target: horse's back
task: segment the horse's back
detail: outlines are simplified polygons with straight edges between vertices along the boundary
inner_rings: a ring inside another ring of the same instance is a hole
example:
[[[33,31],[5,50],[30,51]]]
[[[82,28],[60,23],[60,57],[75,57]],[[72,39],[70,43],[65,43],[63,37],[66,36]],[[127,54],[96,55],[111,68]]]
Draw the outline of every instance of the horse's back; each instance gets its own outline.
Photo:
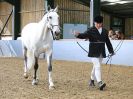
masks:
[[[21,32],[22,37],[25,37],[26,35],[26,38],[29,34],[30,36],[33,35],[34,31],[35,32],[38,27],[38,23],[30,23],[25,26],[24,27],[22,30],[22,34]]]
[[[36,34],[38,27],[38,23],[30,23],[26,25],[22,30],[22,31],[21,35],[23,44],[29,46],[27,45],[32,45],[30,43],[31,39],[32,41],[34,37],[35,38],[37,34]]]

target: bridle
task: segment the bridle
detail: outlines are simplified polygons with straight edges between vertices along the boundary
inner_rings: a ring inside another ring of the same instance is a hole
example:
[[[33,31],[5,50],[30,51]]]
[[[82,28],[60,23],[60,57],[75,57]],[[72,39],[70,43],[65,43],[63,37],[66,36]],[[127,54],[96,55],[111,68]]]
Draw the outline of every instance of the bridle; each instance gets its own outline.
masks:
[[[49,28],[51,32],[53,39],[54,40],[56,40],[54,33],[53,34],[53,29],[55,26],[58,26],[59,28],[59,25],[55,25],[50,24],[50,27],[53,27],[51,28]]]
[[[57,40],[54,38],[56,38],[53,32],[53,28],[57,26],[59,27],[59,25],[54,24],[56,25],[50,24],[49,25],[51,26],[49,27],[48,27],[52,35],[53,39],[53,40]],[[48,14],[47,17],[47,23],[49,23],[49,19]],[[51,12],[53,12],[52,10]]]

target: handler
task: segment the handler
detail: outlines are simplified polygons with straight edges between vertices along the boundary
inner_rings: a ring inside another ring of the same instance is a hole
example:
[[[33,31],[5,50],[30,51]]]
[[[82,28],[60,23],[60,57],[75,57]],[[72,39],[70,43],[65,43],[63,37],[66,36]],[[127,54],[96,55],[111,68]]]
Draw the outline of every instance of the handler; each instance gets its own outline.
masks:
[[[89,39],[90,43],[89,46],[89,50],[88,57],[91,57],[91,60],[93,64],[93,68],[91,74],[91,79],[89,85],[90,86],[95,86],[95,85],[94,81],[96,80],[98,84],[99,89],[102,90],[105,88],[106,84],[106,83],[103,82],[101,76],[101,65],[103,58],[106,58],[105,45],[105,43],[111,56],[115,54],[114,53],[112,45],[108,37],[108,31],[104,28],[103,27],[103,17],[101,16],[96,16],[94,19],[94,25],[96,25],[88,29],[83,33],[75,32],[74,34],[76,38],[85,39]]]

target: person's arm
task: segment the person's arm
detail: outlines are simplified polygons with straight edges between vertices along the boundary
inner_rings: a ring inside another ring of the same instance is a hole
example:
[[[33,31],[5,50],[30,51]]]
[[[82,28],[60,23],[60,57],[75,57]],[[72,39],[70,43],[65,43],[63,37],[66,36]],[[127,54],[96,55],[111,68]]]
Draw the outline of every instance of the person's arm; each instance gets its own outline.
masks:
[[[108,50],[111,55],[114,55],[115,54],[113,48],[113,47],[108,36],[109,35],[106,35],[106,43]],[[107,30],[106,33],[107,34]]]
[[[89,39],[89,29],[86,29],[88,30],[83,33],[75,32],[75,36],[76,38],[85,39]]]

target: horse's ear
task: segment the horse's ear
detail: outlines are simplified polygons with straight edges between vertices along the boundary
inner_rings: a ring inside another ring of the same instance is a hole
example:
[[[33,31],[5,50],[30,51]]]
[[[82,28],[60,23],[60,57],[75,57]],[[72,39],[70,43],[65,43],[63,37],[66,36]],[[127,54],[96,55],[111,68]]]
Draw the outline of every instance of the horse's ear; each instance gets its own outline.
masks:
[[[56,12],[58,12],[58,4],[54,10]]]

